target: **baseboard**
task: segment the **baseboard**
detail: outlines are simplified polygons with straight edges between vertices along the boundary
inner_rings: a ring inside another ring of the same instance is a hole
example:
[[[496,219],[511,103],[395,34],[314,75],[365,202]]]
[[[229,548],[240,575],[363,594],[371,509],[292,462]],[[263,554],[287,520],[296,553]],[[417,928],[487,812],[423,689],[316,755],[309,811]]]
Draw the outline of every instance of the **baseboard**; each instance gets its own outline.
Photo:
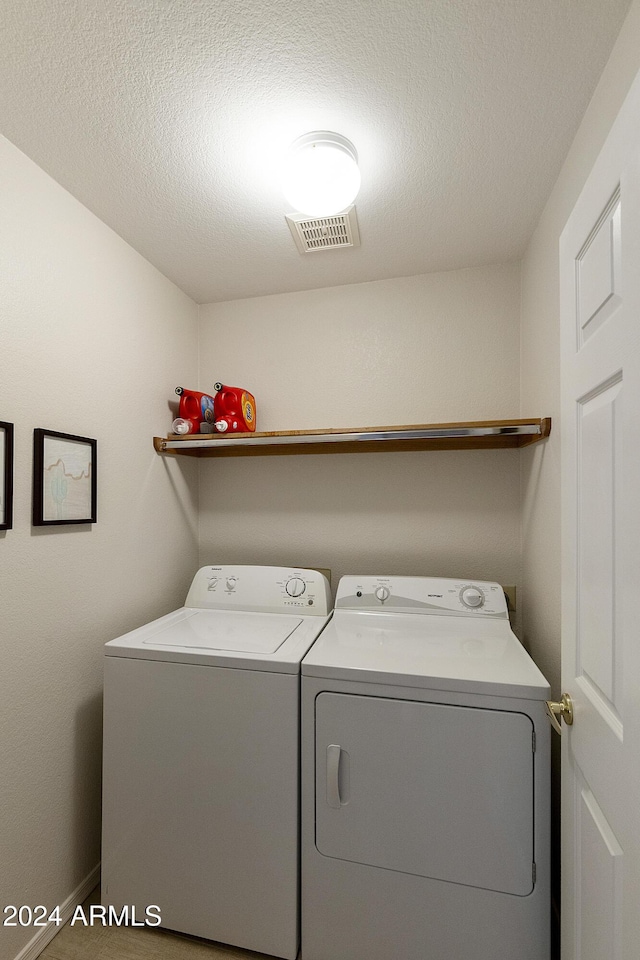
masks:
[[[35,960],[56,935],[71,918],[76,907],[83,902],[99,882],[100,876],[100,863],[91,872],[66,899],[60,906],[60,916],[62,921],[60,925],[51,924],[41,928],[17,955],[14,960]]]

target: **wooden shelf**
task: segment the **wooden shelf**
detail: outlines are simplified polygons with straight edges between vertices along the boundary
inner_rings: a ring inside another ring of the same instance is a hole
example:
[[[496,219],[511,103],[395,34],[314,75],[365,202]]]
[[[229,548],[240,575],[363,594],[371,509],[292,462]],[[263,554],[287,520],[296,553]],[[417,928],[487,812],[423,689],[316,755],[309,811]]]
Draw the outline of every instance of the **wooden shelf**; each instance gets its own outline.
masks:
[[[465,450],[517,448],[538,442],[550,435],[551,418],[540,419],[472,422],[398,426],[259,433],[173,436],[166,438],[154,437],[154,448],[160,454],[174,456],[211,457],[317,454],[322,453],[390,452],[430,450]]]

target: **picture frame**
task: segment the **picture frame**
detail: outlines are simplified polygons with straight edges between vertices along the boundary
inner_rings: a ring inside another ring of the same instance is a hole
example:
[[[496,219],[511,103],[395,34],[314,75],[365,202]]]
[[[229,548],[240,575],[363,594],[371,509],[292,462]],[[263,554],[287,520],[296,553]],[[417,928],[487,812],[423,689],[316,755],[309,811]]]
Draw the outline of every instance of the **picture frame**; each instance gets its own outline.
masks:
[[[13,468],[14,446],[14,424],[0,420],[0,531],[11,529],[13,521]]]
[[[96,523],[97,519],[97,440],[45,429],[34,429],[33,489],[33,526],[43,526]]]

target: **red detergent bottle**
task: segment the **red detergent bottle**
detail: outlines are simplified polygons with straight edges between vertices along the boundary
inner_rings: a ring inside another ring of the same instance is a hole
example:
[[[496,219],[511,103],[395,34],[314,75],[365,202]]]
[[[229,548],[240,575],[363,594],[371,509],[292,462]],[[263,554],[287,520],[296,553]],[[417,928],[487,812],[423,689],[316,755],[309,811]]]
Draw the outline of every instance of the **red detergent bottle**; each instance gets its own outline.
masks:
[[[222,432],[256,432],[256,406],[254,396],[249,392],[241,388],[225,385],[219,382],[214,385],[216,392],[214,399],[214,424],[217,431]]]
[[[173,431],[177,434],[181,434],[205,432],[213,432],[214,410],[214,397],[201,392],[188,390],[179,386],[175,390],[176,394],[180,396],[179,415],[173,422]]]

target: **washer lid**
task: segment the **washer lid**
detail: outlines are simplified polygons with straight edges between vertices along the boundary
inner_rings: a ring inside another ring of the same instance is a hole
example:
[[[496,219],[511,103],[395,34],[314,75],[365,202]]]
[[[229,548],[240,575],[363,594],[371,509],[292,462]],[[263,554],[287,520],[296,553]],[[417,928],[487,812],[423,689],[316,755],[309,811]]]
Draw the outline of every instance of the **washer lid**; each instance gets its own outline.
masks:
[[[508,621],[418,616],[410,614],[363,613],[347,610],[336,610],[331,621],[302,662],[302,676],[359,681],[531,699],[547,699],[550,693],[549,685],[509,627]]]
[[[145,644],[156,646],[187,647],[193,649],[200,649],[273,654],[302,622],[301,618],[288,615],[274,615],[262,616],[253,612],[199,611],[189,618],[160,628],[150,636],[141,641]]]
[[[298,673],[300,661],[327,621],[328,617],[221,610],[200,610],[184,607],[105,644],[105,655],[119,657],[289,673]]]

